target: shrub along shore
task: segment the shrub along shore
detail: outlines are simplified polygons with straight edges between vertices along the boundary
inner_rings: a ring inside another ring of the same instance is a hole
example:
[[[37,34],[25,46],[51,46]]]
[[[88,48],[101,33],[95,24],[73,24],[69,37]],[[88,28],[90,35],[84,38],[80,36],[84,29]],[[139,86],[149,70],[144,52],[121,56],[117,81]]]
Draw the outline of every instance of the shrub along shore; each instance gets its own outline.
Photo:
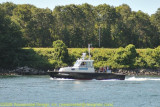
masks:
[[[130,44],[124,48],[120,47],[120,48],[113,49],[103,48],[95,48],[91,49],[91,55],[94,62],[95,69],[98,71],[99,67],[104,67],[109,66],[112,70],[113,72],[122,73],[128,75],[160,75],[160,46],[154,49],[149,49],[151,48],[145,49],[135,49],[134,45]],[[0,70],[1,75],[6,73],[9,74],[7,73],[15,74],[13,73],[22,74],[36,75],[39,74],[47,74],[47,70],[52,70],[57,69],[61,67],[68,66],[72,66],[76,60],[76,59],[81,57],[82,53],[84,52],[88,54],[88,49],[86,48],[68,48],[68,50],[62,42],[61,44],[63,45],[52,47],[54,48],[24,48],[17,51],[17,61],[12,65],[17,65],[10,70],[3,69]]]

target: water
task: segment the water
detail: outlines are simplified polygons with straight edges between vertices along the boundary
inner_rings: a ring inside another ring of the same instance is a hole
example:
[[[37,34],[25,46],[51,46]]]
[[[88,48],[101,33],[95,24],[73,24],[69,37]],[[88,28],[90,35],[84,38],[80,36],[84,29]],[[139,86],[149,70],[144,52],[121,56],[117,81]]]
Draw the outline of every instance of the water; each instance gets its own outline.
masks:
[[[55,107],[82,107],[80,106],[87,107],[94,107],[92,106],[99,107],[159,107],[160,105],[160,77],[126,77],[126,80],[122,81],[116,80],[77,80],[53,79],[48,76],[1,76],[0,79],[0,107],[4,107],[4,105],[8,106],[19,107]]]

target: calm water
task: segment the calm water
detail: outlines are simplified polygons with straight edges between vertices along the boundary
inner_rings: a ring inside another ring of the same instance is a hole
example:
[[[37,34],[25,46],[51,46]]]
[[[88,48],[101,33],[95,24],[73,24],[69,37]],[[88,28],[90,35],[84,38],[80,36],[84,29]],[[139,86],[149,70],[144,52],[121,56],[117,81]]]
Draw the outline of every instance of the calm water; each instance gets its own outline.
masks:
[[[1,76],[0,79],[0,107],[3,107],[3,105],[16,107],[18,106],[29,107],[33,106],[40,107],[61,107],[59,106],[66,107],[81,107],[79,106],[89,107],[93,106],[98,107],[107,106],[112,107],[160,107],[160,77],[126,77],[126,80],[122,81],[114,80],[107,81],[93,80],[84,80],[86,81],[78,80],[65,80],[61,79],[57,80],[54,80],[48,76],[13,76],[7,77]],[[75,105],[78,104],[80,105]]]

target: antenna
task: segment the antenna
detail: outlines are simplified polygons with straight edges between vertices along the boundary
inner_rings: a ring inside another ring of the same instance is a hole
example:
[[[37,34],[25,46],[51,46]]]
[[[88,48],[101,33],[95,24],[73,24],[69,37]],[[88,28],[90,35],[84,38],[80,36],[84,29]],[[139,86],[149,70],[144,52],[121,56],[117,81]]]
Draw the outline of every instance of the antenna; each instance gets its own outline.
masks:
[[[100,29],[100,25],[99,28],[99,48],[100,46],[100,40],[101,42],[100,38],[101,40],[100,36],[101,38]]]
[[[88,48],[89,54],[89,61],[91,57],[90,52],[90,48],[92,44],[88,44]]]

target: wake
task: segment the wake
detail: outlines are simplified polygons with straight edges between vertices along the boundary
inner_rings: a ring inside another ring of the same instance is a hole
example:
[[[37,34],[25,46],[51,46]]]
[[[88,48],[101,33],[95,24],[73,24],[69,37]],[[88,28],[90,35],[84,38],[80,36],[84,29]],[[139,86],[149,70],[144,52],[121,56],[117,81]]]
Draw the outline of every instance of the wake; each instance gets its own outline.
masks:
[[[160,78],[156,78],[148,77],[131,77],[124,79],[127,81],[146,81],[150,80],[155,81],[160,81]]]
[[[130,78],[125,78],[124,82],[125,81],[160,81],[160,77],[128,77]],[[57,78],[52,78],[51,76],[50,80],[54,80],[65,81],[66,80],[67,81],[74,80],[76,79],[71,79]],[[101,81],[124,81],[122,80],[110,79],[108,80],[98,80]],[[93,80],[94,80],[94,79],[93,78]]]
[[[50,77],[50,80],[56,80],[63,81],[68,80],[66,81],[70,80],[74,80],[75,79],[71,79],[59,78],[54,78]]]

